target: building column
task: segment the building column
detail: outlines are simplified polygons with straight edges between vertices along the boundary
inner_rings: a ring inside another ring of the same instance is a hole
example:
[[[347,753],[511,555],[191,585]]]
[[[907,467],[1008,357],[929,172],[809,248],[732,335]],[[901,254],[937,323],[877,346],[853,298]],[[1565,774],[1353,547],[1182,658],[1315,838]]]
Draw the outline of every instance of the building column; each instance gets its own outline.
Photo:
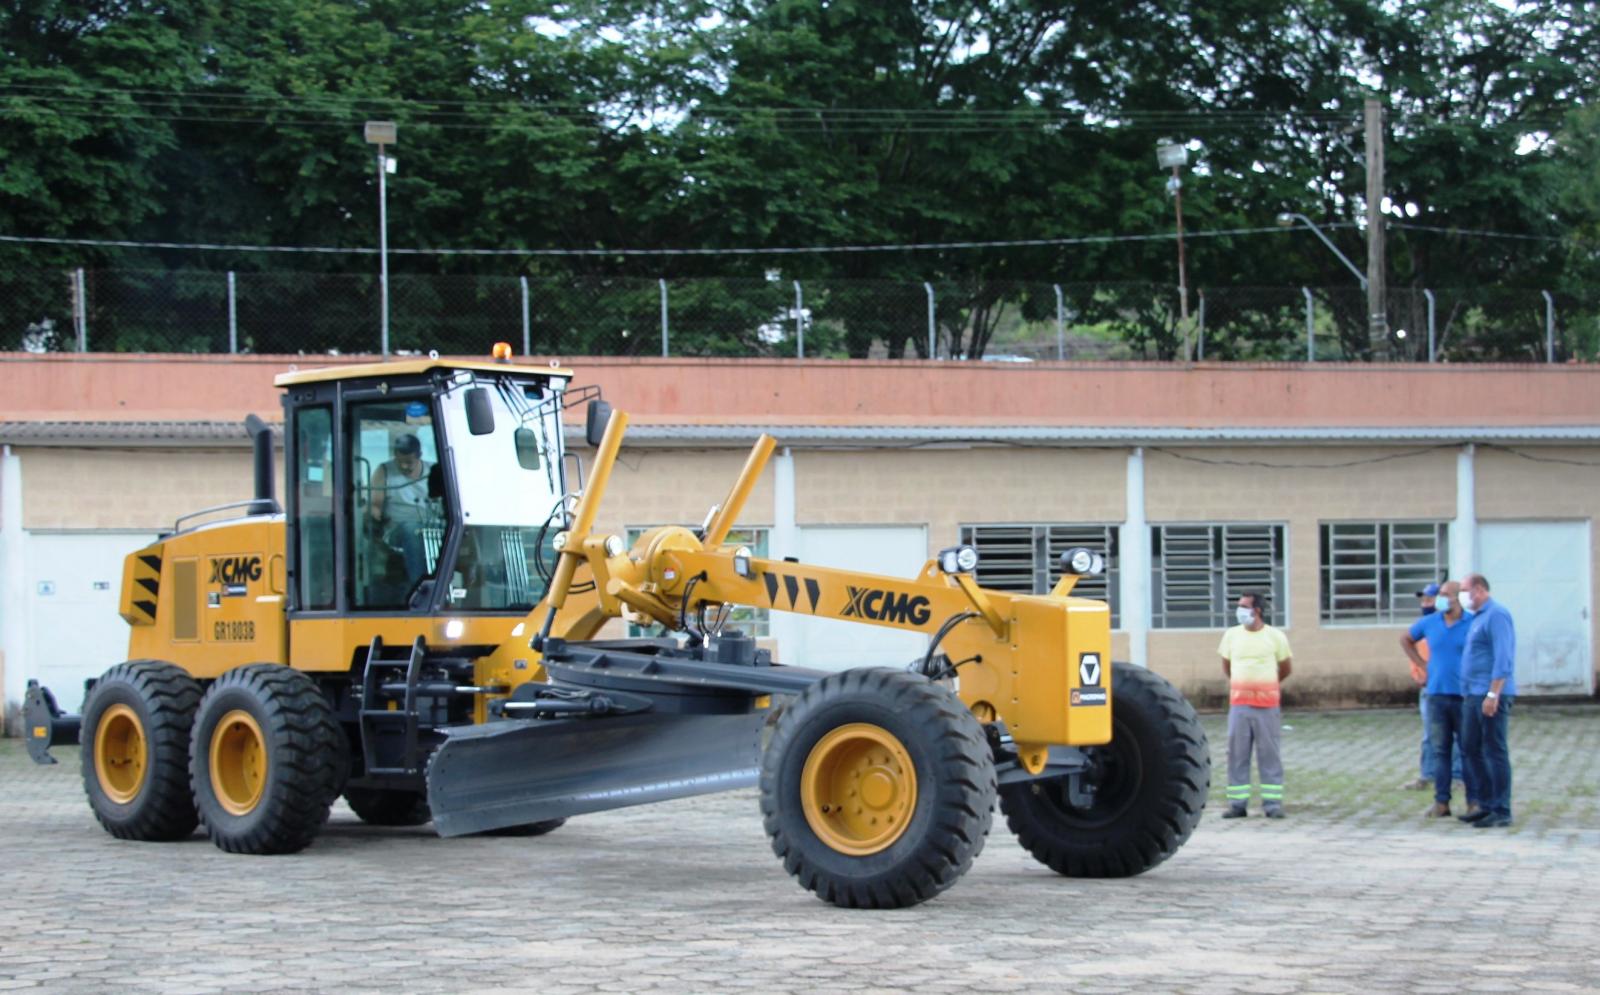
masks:
[[[1456,516],[1451,525],[1450,544],[1450,572],[1452,577],[1462,577],[1465,573],[1478,570],[1476,541],[1477,523],[1475,492],[1475,444],[1467,443],[1458,453],[1456,469]]]
[[[1142,447],[1135,447],[1128,452],[1126,469],[1125,514],[1120,536],[1120,580],[1119,587],[1121,626],[1129,637],[1129,663],[1142,667],[1148,667],[1148,634],[1150,614],[1149,587],[1151,572],[1149,532],[1145,510],[1144,454]]]
[[[7,444],[0,451],[0,654],[4,661],[4,686],[0,693],[0,715],[11,716],[13,709],[20,709],[26,688],[25,654],[28,641],[28,624],[22,519],[21,457]],[[9,733],[13,731],[8,721],[3,723]]]
[[[787,556],[799,556],[799,538],[795,512],[795,473],[792,449],[784,447],[773,460],[774,480],[773,489],[774,499],[773,514],[768,553],[769,557],[777,559]],[[774,641],[775,658],[784,663],[784,647],[794,647],[798,638],[799,617],[792,613],[773,610],[769,614],[769,630]]]

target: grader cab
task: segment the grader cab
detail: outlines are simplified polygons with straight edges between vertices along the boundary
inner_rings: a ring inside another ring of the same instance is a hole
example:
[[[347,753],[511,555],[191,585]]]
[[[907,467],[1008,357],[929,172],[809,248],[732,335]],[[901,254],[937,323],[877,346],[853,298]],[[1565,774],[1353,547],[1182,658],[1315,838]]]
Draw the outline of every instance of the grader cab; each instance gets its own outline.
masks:
[[[757,785],[765,828],[786,869],[822,899],[850,908],[912,906],[955,883],[984,845],[996,800],[1018,839],[1037,859],[1069,877],[1137,875],[1172,855],[1196,827],[1210,781],[1206,740],[1190,705],[1155,673],[1111,662],[1107,605],[1070,594],[1077,578],[1100,568],[1089,549],[1066,553],[1061,582],[1047,595],[1019,595],[980,588],[971,547],[946,548],[907,579],[762,558],[727,539],[775,444],[762,435],[726,497],[699,528],[656,527],[631,544],[593,530],[628,417],[578,390],[565,369],[427,359],[284,374],[286,509],[273,498],[271,430],[256,419],[257,491],[254,499],[180,520],[171,534],[126,559],[122,597],[131,657],[91,683],[81,716],[61,714],[47,688],[31,687],[26,704],[34,759],[50,763],[49,747],[78,741],[89,804],[108,833],[133,840],[177,840],[201,825],[220,848],[239,853],[294,853],[312,842],[339,795],[369,824],[433,824],[442,836],[491,832],[540,835],[583,813]],[[927,651],[901,669],[810,670],[772,655],[726,624],[732,606],[751,606],[927,633]],[[571,487],[562,412],[585,400],[593,459],[586,485]],[[622,617],[657,635],[597,640],[604,623]]]

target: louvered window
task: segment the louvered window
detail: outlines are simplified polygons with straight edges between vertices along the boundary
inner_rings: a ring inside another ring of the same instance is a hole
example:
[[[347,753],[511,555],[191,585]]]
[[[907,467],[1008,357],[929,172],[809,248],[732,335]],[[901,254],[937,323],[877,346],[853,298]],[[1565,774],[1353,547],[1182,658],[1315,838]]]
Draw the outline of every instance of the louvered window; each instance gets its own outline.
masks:
[[[1235,624],[1234,609],[1240,595],[1250,591],[1266,591],[1269,602],[1266,621],[1274,625],[1286,625],[1287,613],[1285,574],[1285,526],[1271,524],[1188,524],[1152,526],[1152,628],[1224,628]]]
[[[1320,619],[1328,624],[1379,624],[1412,620],[1418,613],[1417,592],[1430,583],[1442,581],[1448,574],[1448,525],[1443,522],[1345,522],[1320,525],[1321,602]]]
[[[1120,628],[1118,541],[1119,529],[1117,525],[1086,524],[988,524],[961,526],[961,543],[974,546],[980,555],[975,577],[981,586],[1008,592],[1030,594],[1049,593],[1061,576],[1060,556],[1066,550],[1079,546],[1090,548],[1105,557],[1106,569],[1103,574],[1083,577],[1073,589],[1072,595],[1109,602],[1112,628]]]

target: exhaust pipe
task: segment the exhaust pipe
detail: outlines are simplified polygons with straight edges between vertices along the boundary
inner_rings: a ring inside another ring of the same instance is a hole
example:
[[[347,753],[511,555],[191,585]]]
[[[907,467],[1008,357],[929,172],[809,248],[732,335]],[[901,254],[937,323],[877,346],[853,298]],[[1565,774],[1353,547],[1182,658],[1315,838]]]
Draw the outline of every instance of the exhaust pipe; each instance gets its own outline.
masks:
[[[274,476],[274,448],[271,427],[255,414],[249,414],[245,420],[245,426],[253,441],[254,459],[255,500],[250,509],[250,514],[272,514],[281,510],[275,499]]]

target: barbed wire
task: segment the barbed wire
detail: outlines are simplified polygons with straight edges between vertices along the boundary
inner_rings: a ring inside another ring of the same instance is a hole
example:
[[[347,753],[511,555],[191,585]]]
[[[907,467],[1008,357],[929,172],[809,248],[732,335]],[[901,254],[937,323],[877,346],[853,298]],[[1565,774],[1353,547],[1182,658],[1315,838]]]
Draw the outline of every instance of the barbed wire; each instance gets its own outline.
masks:
[[[786,255],[839,252],[852,253],[1036,247],[1176,240],[1176,232],[1148,234],[1122,234],[1010,240],[774,247],[688,248],[489,249],[485,248],[438,249],[388,248],[390,255],[446,256],[563,256],[574,257],[768,255]],[[380,250],[373,247],[241,245],[0,235],[0,242],[95,247],[291,253],[378,254]],[[1185,231],[1184,239],[1211,238],[1260,234],[1285,234],[1294,230],[1276,226]],[[1322,228],[1348,228],[1356,226],[1350,222],[1323,223]]]

